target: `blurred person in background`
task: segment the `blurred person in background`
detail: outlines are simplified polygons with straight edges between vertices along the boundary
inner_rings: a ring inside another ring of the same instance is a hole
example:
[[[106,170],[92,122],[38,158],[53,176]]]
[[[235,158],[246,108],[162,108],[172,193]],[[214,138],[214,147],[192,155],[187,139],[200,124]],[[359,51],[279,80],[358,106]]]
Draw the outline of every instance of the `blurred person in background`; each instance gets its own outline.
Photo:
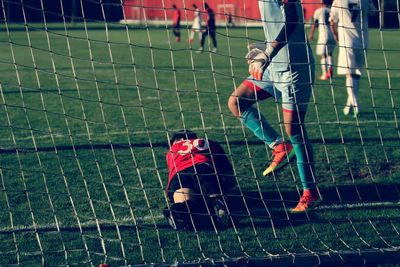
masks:
[[[204,51],[204,47],[206,38],[208,35],[211,38],[213,46],[212,52],[216,53],[217,51],[216,29],[215,13],[214,12],[207,3],[204,3],[204,10],[205,8],[207,14],[206,27],[205,31],[203,31],[201,39],[200,47],[198,51],[200,53]]]
[[[309,37],[310,41],[313,41],[315,32],[318,28],[318,38],[316,48],[316,54],[321,57],[320,62],[322,71],[322,75],[320,76],[320,80],[327,80],[331,78],[333,74],[333,58],[332,56],[336,43],[334,36],[330,28],[329,22],[330,6],[332,4],[332,0],[322,0],[322,6],[315,10],[313,17],[313,22],[310,30]]]
[[[180,26],[181,16],[180,10],[179,10],[175,4],[172,5],[173,11],[173,18],[172,31],[175,37],[176,42],[180,42],[181,38]]]
[[[342,113],[347,116],[353,110],[353,117],[358,117],[360,114],[360,110],[358,94],[359,90],[359,82],[363,71],[365,67],[365,60],[368,47],[368,17],[369,13],[373,13],[377,11],[371,0],[335,0],[332,5],[329,20],[331,29],[334,36],[339,45],[339,49],[338,66],[337,71],[338,75],[346,75],[346,88],[348,96],[345,106]]]
[[[201,40],[202,34],[202,22],[201,13],[196,4],[193,4],[192,6],[194,10],[194,17],[192,25],[189,39],[189,43],[192,43],[194,39],[195,35],[195,33],[198,33],[199,37],[199,40]]]

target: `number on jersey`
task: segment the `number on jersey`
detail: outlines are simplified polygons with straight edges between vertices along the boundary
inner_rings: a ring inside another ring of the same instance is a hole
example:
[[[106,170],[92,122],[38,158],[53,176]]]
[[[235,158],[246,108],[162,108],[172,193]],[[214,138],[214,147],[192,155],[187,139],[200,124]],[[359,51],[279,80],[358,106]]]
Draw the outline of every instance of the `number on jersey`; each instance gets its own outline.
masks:
[[[199,139],[189,140],[185,140],[183,144],[181,144],[183,148],[184,147],[187,149],[182,149],[177,152],[180,154],[187,154],[192,153],[194,149],[198,150],[199,151],[203,151],[209,149],[209,146],[208,141],[202,138],[197,138]]]

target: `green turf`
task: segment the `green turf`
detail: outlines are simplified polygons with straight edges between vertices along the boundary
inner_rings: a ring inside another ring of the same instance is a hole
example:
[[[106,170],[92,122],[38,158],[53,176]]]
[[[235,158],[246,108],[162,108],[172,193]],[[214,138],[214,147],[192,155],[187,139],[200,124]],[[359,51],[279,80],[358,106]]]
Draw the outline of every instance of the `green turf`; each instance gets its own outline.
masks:
[[[23,31],[2,32],[0,39],[1,104],[0,109],[0,209],[0,265],[14,264],[29,265],[96,265],[105,261],[115,265],[149,263],[199,261],[243,256],[260,257],[279,254],[332,252],[340,250],[360,250],[400,246],[399,190],[400,180],[400,137],[398,124],[400,92],[399,32],[371,30],[367,72],[361,80],[360,93],[362,116],[357,120],[343,115],[342,110],[346,97],[344,78],[335,76],[331,82],[316,80],[307,118],[307,128],[314,147],[318,180],[327,206],[351,204],[351,208],[326,208],[313,213],[311,217],[287,215],[284,206],[293,207],[298,199],[299,180],[294,163],[267,180],[261,174],[269,159],[269,150],[247,130],[243,130],[227,108],[227,99],[232,91],[247,75],[247,66],[242,58],[246,51],[247,41],[262,40],[262,29],[220,29],[218,37],[218,54],[196,54],[186,41],[186,31],[182,43],[175,43],[170,33],[161,29],[129,29],[129,37],[125,29],[113,29],[108,32],[100,29],[73,29],[66,32],[59,27],[47,32],[38,27]],[[232,160],[243,197],[231,196],[236,227],[222,231],[176,232],[168,229],[161,216],[162,209],[167,205],[164,193],[167,176],[165,157],[168,137],[174,131],[182,128],[195,129],[201,135],[220,142]],[[275,127],[282,126],[280,104],[268,100],[260,103],[259,107]],[[376,203],[369,206],[355,206],[361,203]],[[317,66],[317,78],[321,69]]]

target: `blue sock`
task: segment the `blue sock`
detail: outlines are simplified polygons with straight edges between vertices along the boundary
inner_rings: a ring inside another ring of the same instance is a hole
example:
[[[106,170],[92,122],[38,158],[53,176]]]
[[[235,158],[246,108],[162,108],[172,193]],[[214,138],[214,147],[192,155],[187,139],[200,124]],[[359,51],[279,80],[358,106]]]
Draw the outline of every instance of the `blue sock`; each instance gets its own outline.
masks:
[[[243,124],[255,134],[258,138],[271,147],[271,145],[273,146],[280,138],[279,134],[274,130],[263,115],[254,107],[250,107],[242,113],[241,120]]]
[[[297,163],[300,179],[303,189],[315,189],[314,161],[313,150],[311,144],[310,145],[306,132],[305,135],[304,142],[301,134],[291,136],[290,139],[292,143],[296,155]]]

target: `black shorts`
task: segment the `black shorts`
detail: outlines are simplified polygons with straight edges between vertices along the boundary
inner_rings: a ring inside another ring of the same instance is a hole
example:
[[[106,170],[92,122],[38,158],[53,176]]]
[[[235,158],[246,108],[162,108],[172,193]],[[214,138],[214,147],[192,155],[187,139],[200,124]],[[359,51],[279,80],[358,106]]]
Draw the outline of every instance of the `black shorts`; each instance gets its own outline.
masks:
[[[175,191],[181,188],[189,188],[193,190],[200,195],[202,193],[207,196],[214,194],[221,194],[220,186],[218,181],[218,177],[214,168],[210,164],[206,163],[201,163],[193,166],[182,171],[177,173],[172,179],[169,186],[168,194],[168,198],[173,202],[173,195]]]

